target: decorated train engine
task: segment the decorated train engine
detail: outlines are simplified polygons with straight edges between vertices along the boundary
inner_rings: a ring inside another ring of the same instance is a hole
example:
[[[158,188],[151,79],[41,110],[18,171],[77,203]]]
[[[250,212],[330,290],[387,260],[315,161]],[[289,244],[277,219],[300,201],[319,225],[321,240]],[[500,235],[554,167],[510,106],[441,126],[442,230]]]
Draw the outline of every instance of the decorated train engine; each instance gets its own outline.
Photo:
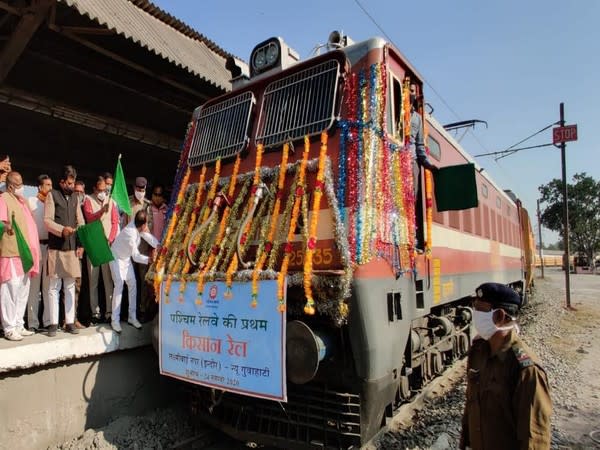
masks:
[[[477,204],[442,212],[435,201],[433,175],[425,169],[413,180],[413,159],[409,150],[411,107],[408,87],[415,83],[420,97],[423,79],[395,47],[377,37],[357,44],[334,32],[323,53],[302,62],[280,38],[268,39],[253,50],[248,67],[231,58],[232,91],[197,108],[189,125],[176,177],[167,226],[161,247],[148,275],[159,295],[158,349],[161,373],[187,382],[194,410],[208,422],[241,440],[290,448],[353,448],[366,443],[403,402],[468,351],[472,337],[470,296],[481,282],[498,281],[525,292],[524,234],[530,232],[520,205],[487,177],[436,120],[421,111],[429,158],[441,168],[471,164]],[[462,183],[462,179],[439,180],[435,187],[441,193]]]

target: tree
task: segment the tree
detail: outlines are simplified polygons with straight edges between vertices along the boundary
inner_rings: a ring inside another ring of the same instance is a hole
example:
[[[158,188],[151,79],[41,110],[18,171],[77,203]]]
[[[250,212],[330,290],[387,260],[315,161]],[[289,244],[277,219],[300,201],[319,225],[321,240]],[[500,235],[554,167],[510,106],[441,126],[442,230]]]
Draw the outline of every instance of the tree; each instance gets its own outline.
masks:
[[[573,175],[573,184],[567,183],[568,195],[569,220],[571,248],[586,255],[590,261],[594,261],[594,253],[600,249],[600,181],[595,180],[584,172]],[[562,180],[554,179],[547,184],[538,187],[542,197],[541,202],[546,205],[541,214],[541,223],[552,231],[558,232],[564,241],[563,213]]]

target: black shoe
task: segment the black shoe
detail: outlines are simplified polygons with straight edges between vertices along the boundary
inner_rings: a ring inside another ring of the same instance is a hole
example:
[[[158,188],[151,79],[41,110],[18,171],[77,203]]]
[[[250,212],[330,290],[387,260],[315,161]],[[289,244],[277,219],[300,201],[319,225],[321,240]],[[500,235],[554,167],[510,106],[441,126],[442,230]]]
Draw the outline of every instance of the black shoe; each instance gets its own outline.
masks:
[[[65,327],[65,332],[72,334],[79,334],[79,330],[80,329],[76,328],[75,324],[66,324]]]
[[[47,326],[47,333],[48,337],[52,337],[56,336],[58,327],[58,325],[54,324]]]

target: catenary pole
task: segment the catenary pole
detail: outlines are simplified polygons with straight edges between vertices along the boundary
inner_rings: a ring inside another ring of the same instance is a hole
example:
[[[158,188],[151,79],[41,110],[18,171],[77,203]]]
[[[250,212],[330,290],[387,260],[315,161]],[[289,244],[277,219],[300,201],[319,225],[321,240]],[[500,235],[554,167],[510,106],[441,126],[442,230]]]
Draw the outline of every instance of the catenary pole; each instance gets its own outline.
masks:
[[[538,223],[539,245],[539,254],[541,266],[541,278],[544,278],[544,265],[543,254],[542,247],[543,249],[542,236],[542,228],[540,212],[540,201],[538,198],[537,203],[537,217]]]
[[[566,301],[566,307],[571,309],[570,288],[570,257],[569,238],[568,205],[568,193],[566,175],[566,144],[564,141],[560,143],[561,151],[562,179],[563,203],[563,220],[565,264],[565,279]],[[564,112],[564,103],[560,102],[560,126],[565,127]]]

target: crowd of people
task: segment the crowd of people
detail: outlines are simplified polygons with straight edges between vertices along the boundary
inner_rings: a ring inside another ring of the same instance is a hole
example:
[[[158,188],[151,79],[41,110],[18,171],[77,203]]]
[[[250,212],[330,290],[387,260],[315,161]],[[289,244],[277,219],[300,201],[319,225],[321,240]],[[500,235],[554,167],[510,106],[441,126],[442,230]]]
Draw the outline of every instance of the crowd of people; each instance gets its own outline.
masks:
[[[91,325],[109,323],[114,331],[121,333],[121,311],[124,283],[128,289],[126,322],[140,330],[142,322],[151,321],[158,312],[152,287],[145,282],[146,267],[152,260],[164,229],[167,209],[164,186],[155,183],[151,191],[151,200],[147,200],[148,183],[146,177],[135,178],[134,195],[129,197],[131,214],[123,213],[111,197],[113,174],[105,172],[97,176],[89,194],[73,166],[65,166],[59,176],[54,179],[46,173],[38,176],[37,195],[26,198],[22,175],[12,168],[9,156],[0,155],[0,318],[3,337],[14,342],[39,332],[53,338],[60,330],[73,334]],[[114,260],[95,267],[80,242],[77,227],[99,220]]]

